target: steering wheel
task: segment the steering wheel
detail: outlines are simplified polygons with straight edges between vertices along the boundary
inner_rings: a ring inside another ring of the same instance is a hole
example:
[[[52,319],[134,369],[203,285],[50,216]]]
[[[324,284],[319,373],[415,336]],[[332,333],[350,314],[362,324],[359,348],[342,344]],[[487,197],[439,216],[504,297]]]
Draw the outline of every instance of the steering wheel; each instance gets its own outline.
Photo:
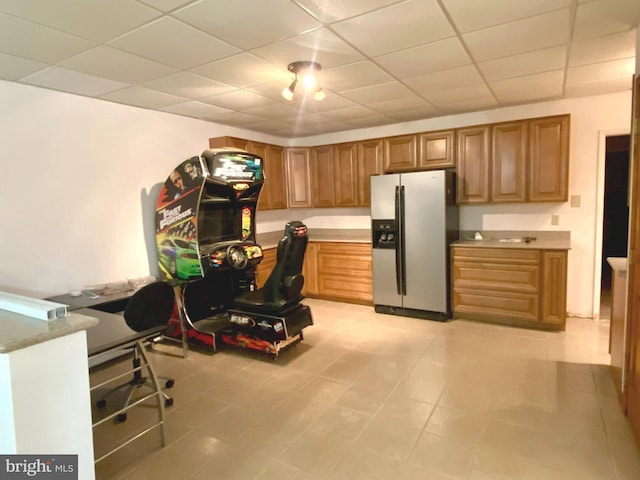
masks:
[[[239,245],[230,245],[227,249],[226,253],[226,257],[229,264],[233,269],[239,270],[243,270],[247,266],[248,262],[248,258],[245,251],[243,247]]]

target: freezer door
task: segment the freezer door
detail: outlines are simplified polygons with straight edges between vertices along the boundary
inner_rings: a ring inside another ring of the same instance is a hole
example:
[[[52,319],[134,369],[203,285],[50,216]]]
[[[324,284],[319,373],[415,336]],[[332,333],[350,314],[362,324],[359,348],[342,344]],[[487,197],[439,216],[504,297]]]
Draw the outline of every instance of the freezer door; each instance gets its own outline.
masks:
[[[424,310],[443,313],[447,311],[447,258],[445,205],[446,193],[445,171],[438,170],[401,174],[401,180],[405,194],[404,239],[406,262],[406,293],[403,304],[405,308]]]
[[[373,299],[374,304],[401,307],[402,303],[401,286],[397,284],[402,277],[396,261],[399,253],[396,249],[372,248],[372,265]],[[371,220],[396,220],[396,211],[398,207],[396,201],[400,186],[399,182],[400,178],[398,174],[371,176]]]
[[[397,173],[388,175],[370,176],[371,186],[371,219],[395,219],[395,202],[394,198],[396,189],[399,185],[400,177]]]

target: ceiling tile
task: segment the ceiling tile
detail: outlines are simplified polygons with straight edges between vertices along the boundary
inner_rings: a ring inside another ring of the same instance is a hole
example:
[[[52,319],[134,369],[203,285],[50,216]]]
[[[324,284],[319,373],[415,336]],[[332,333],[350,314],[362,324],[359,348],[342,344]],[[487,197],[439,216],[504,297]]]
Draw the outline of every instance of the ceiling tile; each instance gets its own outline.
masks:
[[[291,105],[281,104],[277,104],[269,106],[255,108],[244,111],[245,113],[265,118],[281,119],[283,120],[295,118],[299,115],[300,110]]]
[[[371,56],[376,56],[454,36],[455,33],[435,0],[409,0],[347,20],[332,25],[332,29],[360,50]]]
[[[547,72],[491,82],[490,87],[500,103],[508,104],[559,98],[563,92],[564,70],[556,70],[558,71]]]
[[[449,103],[440,107],[441,115],[449,115],[493,109],[501,106],[494,99],[488,98],[479,98],[465,101]]]
[[[264,106],[273,105],[275,101],[244,90],[238,90],[200,99],[204,102],[231,110],[238,110],[240,111]]]
[[[345,122],[353,128],[364,128],[378,126],[388,124],[392,122],[390,118],[386,116],[381,114],[375,115],[370,115],[366,117],[357,118],[349,120]]]
[[[85,73],[131,84],[140,83],[174,73],[176,69],[124,52],[105,46],[100,46],[86,52],[66,61],[60,63],[60,66]]]
[[[173,15],[198,28],[243,49],[251,49],[274,42],[318,28],[322,25],[301,8],[293,3],[280,0],[236,0],[222,2],[218,0],[203,0],[176,12]]]
[[[214,115],[227,112],[229,110],[197,101],[189,101],[187,102],[181,103],[161,108],[162,111],[199,118],[203,118]]]
[[[144,87],[187,98],[193,99],[197,99],[227,92],[234,90],[235,88],[192,73],[183,71],[146,82],[140,85]]]
[[[476,85],[450,89],[429,93],[423,95],[429,102],[438,108],[440,108],[450,104],[475,101],[488,102],[493,102],[495,100],[491,92],[486,85],[482,84],[480,85]]]
[[[483,81],[475,66],[471,65],[462,66],[425,75],[404,79],[403,82],[412,89],[421,94],[437,91],[468,86],[482,83]]]
[[[458,0],[441,0],[459,32],[465,33],[534,16],[570,6],[572,0],[512,0],[508,1],[500,0],[484,0],[480,1]]]
[[[565,96],[570,97],[581,97],[595,95],[599,95],[618,92],[632,89],[632,77],[627,76],[618,78],[590,81],[576,82],[566,85],[565,90]]]
[[[464,65],[470,64],[471,60],[460,42],[457,38],[451,38],[375,58],[374,61],[379,64],[387,71],[394,76],[398,78],[408,78],[448,69]]]
[[[249,53],[244,52],[239,54],[220,60],[209,63],[192,69],[192,71],[199,74],[214,80],[240,88],[244,88],[270,82],[289,79],[291,75],[286,68],[279,69],[270,63]]]
[[[271,62],[283,69],[290,63],[296,61],[314,61],[320,63],[323,69],[327,69],[341,65],[355,62],[364,59],[362,55],[332,32],[324,28],[252,50],[254,54]]]
[[[323,23],[331,23],[365,13],[397,2],[397,0],[340,0],[339,2],[326,0],[293,0],[299,5]]]
[[[463,35],[463,39],[476,61],[488,60],[527,52],[553,46],[562,45],[569,41],[569,30],[570,20],[569,9],[563,9],[557,11],[469,33]]]
[[[281,94],[284,88],[288,86],[291,82],[289,78],[284,81],[269,82],[264,84],[247,87],[246,90],[259,95],[263,97],[271,99],[277,101],[285,101]]]
[[[346,122],[350,121],[354,119],[358,119],[372,115],[377,115],[377,112],[364,106],[359,105],[343,109],[336,110],[324,113],[325,116],[329,118]]]
[[[587,3],[579,4],[577,8],[573,40],[582,40],[630,30],[637,26],[640,21],[640,2],[637,0],[597,0]]]
[[[226,43],[172,18],[165,17],[121,37],[109,43],[113,47],[162,63],[179,68],[186,69],[228,56],[238,52],[238,48]]]
[[[37,61],[54,64],[94,47],[94,43],[85,39],[57,30],[14,17],[0,13],[0,51],[4,53]]]
[[[120,103],[154,109],[158,109],[172,105],[183,103],[188,99],[136,86],[132,86],[127,88],[102,95],[99,98]]]
[[[168,12],[180,7],[184,6],[189,3],[193,3],[197,0],[137,0],[152,7],[164,12]]]
[[[436,117],[442,115],[442,111],[433,106],[429,105],[429,106],[417,108],[410,108],[400,111],[385,114],[396,121],[404,122],[419,120]]]
[[[311,111],[320,112],[324,112],[352,107],[357,105],[356,103],[333,92],[325,89],[327,97],[321,101],[310,100],[305,102],[300,105],[300,108]]]
[[[601,63],[570,67],[567,71],[567,85],[589,81],[596,81],[620,78],[632,78],[635,68],[635,58],[631,57],[626,59],[620,59]]]
[[[373,85],[341,92],[342,95],[359,103],[366,104],[411,96],[412,92],[406,87],[398,82],[394,81],[376,85]]]
[[[391,76],[377,65],[370,61],[366,60],[321,71],[318,77],[323,87],[328,88],[334,91],[341,91],[378,83],[382,83],[394,80]]]
[[[221,112],[223,113],[218,113],[204,117],[212,121],[219,122],[225,124],[239,126],[243,126],[259,122],[264,121],[264,118],[246,113],[240,112]],[[281,124],[276,123],[276,125],[281,126]]]
[[[631,57],[635,56],[636,33],[633,30],[624,32],[586,40],[574,42],[571,47],[569,59],[569,65],[573,66]]]
[[[430,114],[433,114],[437,112],[437,108],[436,108],[428,102],[414,94],[413,96],[379,102],[369,103],[366,105],[373,110],[386,115],[399,114],[410,110],[413,111],[419,111]]]
[[[0,10],[18,16],[30,19],[35,22],[97,42],[103,42],[111,39],[156,18],[162,15],[158,11],[143,5],[133,0],[58,0],[54,1],[46,0],[1,0],[0,5]]]
[[[128,84],[111,80],[57,67],[50,67],[30,75],[22,80],[25,83],[81,95],[90,96],[96,96],[127,87]]]
[[[15,81],[30,74],[47,67],[48,64],[25,59],[11,55],[0,53],[0,78]]]
[[[567,46],[558,46],[501,58],[478,63],[478,67],[487,81],[492,81],[521,76],[564,68],[566,60],[567,50]]]

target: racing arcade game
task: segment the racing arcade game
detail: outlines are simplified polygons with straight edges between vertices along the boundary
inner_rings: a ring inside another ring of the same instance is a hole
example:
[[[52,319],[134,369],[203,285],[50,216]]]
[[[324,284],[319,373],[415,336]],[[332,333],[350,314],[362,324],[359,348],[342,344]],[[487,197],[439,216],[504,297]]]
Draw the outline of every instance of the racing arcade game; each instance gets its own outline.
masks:
[[[209,346],[215,351],[217,339],[234,345],[261,350],[277,356],[279,350],[302,339],[302,328],[286,335],[273,335],[274,327],[271,323],[270,312],[266,321],[259,312],[254,312],[251,321],[230,313],[235,298],[256,290],[255,267],[263,259],[262,248],[256,243],[255,220],[257,202],[264,179],[262,157],[235,149],[210,149],[183,162],[171,172],[158,198],[156,213],[156,236],[159,266],[164,280],[180,285],[182,293],[179,305],[185,325],[174,323],[170,335],[177,338],[184,334],[191,341]],[[310,312],[306,321],[297,323],[312,324]],[[261,322],[262,327],[253,328]]]

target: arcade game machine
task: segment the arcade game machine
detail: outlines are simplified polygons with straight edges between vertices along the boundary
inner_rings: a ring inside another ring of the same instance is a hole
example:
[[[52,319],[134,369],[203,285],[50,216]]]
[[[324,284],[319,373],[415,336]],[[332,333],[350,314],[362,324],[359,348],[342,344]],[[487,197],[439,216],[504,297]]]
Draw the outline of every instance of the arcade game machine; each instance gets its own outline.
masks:
[[[263,351],[276,355],[284,343],[289,344],[302,339],[301,331],[282,339],[253,330],[249,322],[230,312],[237,299],[256,290],[255,267],[263,258],[262,249],[256,242],[255,219],[257,202],[264,179],[262,157],[234,149],[212,149],[184,161],[172,171],[160,192],[156,208],[156,237],[159,267],[164,280],[180,286],[182,293],[179,304],[184,322],[174,322],[169,334],[177,339],[185,334],[190,342],[210,346],[216,351],[218,341]],[[310,312],[306,323],[312,324]]]

